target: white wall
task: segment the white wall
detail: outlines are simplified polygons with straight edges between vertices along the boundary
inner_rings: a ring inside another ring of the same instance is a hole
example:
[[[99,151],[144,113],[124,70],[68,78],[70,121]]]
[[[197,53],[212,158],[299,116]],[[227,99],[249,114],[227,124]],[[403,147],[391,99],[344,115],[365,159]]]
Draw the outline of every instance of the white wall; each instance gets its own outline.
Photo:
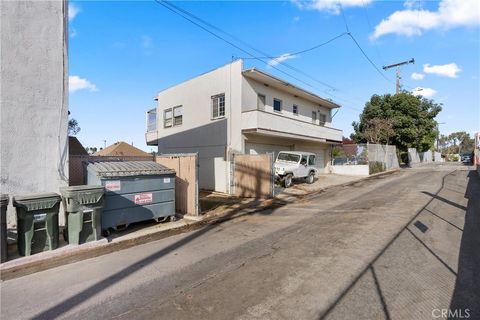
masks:
[[[243,84],[242,103],[242,111],[257,110],[257,95],[262,94],[266,96],[266,104],[265,111],[274,112],[283,116],[297,120],[312,123],[312,111],[319,111],[327,116],[327,121],[324,125],[328,127],[331,126],[331,120],[330,109],[325,107],[320,107],[319,105],[299,97],[295,97],[291,94],[272,87],[248,78],[243,77],[242,86]],[[273,111],[273,98],[280,99],[282,102],[282,110],[280,113]],[[293,114],[293,106],[294,104],[298,106],[298,115]],[[317,115],[317,125],[319,122],[319,118]]]
[[[0,156],[1,192],[16,195],[43,192],[59,192],[59,188],[68,184],[68,148],[67,129],[68,117],[67,102],[68,94],[67,71],[67,4],[63,1],[1,1],[0,7],[1,23],[1,46],[0,143]],[[8,219],[9,223],[14,223],[15,219],[14,211],[10,204]]]
[[[369,175],[369,166],[367,165],[331,165],[329,168],[330,173],[342,175],[367,176]]]
[[[222,174],[219,168],[225,168],[229,167],[227,162],[232,151],[242,151],[241,122],[241,73],[243,66],[242,61],[238,60],[162,91],[158,95],[157,117],[158,135],[158,153],[182,153],[199,152],[199,182],[200,188],[209,189],[226,192],[229,184],[224,169]],[[180,105],[183,105],[183,121],[181,125],[168,128],[164,128],[164,110]],[[211,97],[219,94],[225,94],[225,117],[221,119],[212,119]]]

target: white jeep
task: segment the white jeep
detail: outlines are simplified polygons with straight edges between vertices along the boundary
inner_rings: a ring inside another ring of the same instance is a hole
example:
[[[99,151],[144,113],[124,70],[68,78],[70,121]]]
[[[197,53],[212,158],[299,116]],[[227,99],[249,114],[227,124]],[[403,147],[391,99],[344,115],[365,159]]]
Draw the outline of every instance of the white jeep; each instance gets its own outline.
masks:
[[[313,153],[297,151],[280,151],[278,154],[274,164],[275,170],[275,176],[277,181],[281,181],[284,187],[287,188],[291,186],[293,179],[304,178],[309,185],[314,182],[315,175],[318,171],[315,167],[315,154]]]

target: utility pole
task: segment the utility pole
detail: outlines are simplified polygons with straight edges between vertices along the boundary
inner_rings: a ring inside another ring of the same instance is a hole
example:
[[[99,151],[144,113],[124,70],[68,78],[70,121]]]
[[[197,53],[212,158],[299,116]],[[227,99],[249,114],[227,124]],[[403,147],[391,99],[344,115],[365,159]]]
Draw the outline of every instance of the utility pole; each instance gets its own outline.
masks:
[[[414,58],[410,59],[412,60],[409,60],[394,64],[382,67],[385,71],[391,68],[396,67],[397,67],[396,74],[396,93],[397,95],[400,91],[401,86],[400,83],[401,75],[400,70],[400,66],[405,65],[410,63],[414,64],[415,62]]]

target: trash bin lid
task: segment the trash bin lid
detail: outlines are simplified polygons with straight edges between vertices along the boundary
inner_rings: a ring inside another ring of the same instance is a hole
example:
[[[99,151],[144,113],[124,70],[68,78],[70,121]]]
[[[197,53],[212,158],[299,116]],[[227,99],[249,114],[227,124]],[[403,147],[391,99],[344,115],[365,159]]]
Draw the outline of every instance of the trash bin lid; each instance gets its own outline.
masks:
[[[112,161],[108,162],[86,162],[87,170],[93,171],[100,177],[115,177],[138,176],[163,175],[168,174],[175,174],[175,171],[155,162],[151,161]]]
[[[79,186],[74,186],[64,187],[60,189],[60,190],[62,194],[66,192],[85,191],[104,191],[104,187],[103,186],[95,185],[77,185]]]
[[[0,205],[3,206],[7,206],[9,202],[9,196],[6,194],[0,194]]]
[[[46,200],[56,200],[60,201],[61,197],[56,193],[38,193],[34,194],[30,194],[17,196],[13,196],[12,199],[15,206],[16,201],[17,202],[27,201]]]
[[[96,193],[103,194],[105,191],[103,186],[95,185],[80,185],[78,186],[74,186],[64,187],[60,189],[62,196],[67,197],[72,197],[81,193]]]

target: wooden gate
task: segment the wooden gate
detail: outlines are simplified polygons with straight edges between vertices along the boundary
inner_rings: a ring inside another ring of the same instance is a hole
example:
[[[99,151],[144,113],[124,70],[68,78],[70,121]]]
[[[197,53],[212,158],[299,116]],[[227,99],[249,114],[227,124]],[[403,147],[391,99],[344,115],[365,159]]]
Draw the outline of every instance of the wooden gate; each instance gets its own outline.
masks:
[[[273,197],[274,187],[273,154],[251,155],[245,155],[235,154],[233,157],[233,164],[234,194],[239,197],[266,198]]]
[[[195,153],[191,154],[168,154],[157,155],[155,160],[156,162],[176,171],[176,180],[175,193],[176,211],[183,214],[195,215],[199,215],[198,206],[198,154]]]

